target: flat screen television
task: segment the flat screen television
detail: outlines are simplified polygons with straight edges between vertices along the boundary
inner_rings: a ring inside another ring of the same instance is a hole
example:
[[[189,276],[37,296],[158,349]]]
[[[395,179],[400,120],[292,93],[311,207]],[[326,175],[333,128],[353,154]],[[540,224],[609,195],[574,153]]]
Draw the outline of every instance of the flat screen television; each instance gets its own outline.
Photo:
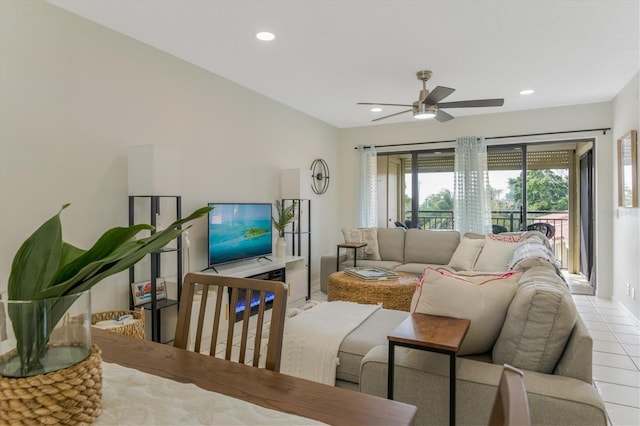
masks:
[[[213,208],[208,215],[208,255],[209,267],[236,261],[266,256],[272,254],[272,205],[268,203],[209,203],[208,205]]]

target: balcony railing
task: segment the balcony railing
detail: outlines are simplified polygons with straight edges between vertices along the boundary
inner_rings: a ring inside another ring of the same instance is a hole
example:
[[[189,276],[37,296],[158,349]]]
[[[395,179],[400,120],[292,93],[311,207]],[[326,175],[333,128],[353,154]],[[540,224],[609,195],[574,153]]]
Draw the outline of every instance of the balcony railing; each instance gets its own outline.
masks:
[[[521,226],[520,219],[521,215],[519,210],[500,210],[498,211],[492,211],[492,225],[497,225],[506,229],[504,232],[516,232],[526,228],[526,226],[535,222],[545,222],[553,225],[555,229],[555,233],[550,242],[558,261],[562,268],[567,268],[569,240],[568,211],[527,211],[527,222],[525,226]],[[449,210],[420,210],[418,213],[417,224],[419,229],[454,229],[454,222],[453,211]],[[412,222],[410,212],[406,218],[408,223]]]

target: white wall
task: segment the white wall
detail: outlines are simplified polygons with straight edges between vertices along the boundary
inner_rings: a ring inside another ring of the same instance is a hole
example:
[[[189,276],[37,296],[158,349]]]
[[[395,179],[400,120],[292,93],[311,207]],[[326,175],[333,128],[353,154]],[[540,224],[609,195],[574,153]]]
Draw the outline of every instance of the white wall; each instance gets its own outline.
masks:
[[[450,140],[460,136],[499,136],[612,127],[611,103],[594,104],[463,117],[444,123],[433,121],[425,121],[362,127],[341,130],[339,152],[341,179],[347,182],[356,181],[357,161],[355,146],[359,144],[369,145],[395,144]],[[596,260],[597,294],[602,297],[609,298],[612,292],[612,266],[613,195],[611,189],[613,185],[613,139],[611,131],[604,135],[600,132],[584,132],[558,136],[518,138],[496,141],[487,141],[488,144],[525,142],[571,139],[581,137],[595,138],[596,166],[596,209],[595,216],[596,238]],[[355,211],[355,186],[341,184],[339,196],[343,204],[343,210],[349,212]],[[344,227],[355,226],[355,215],[345,215],[339,225]],[[440,147],[453,147],[452,143],[416,145],[415,148],[428,149]],[[405,150],[412,147],[392,147],[377,149],[390,151]],[[339,239],[339,228],[335,233],[334,238]]]
[[[614,219],[613,250],[613,298],[621,302],[636,318],[640,318],[640,208],[621,208],[617,207],[618,200],[614,198],[614,203],[616,214]],[[640,89],[639,84],[640,74],[636,74],[634,78],[629,82],[613,101],[613,134],[615,139],[620,138],[631,130],[640,130],[640,110],[639,105]],[[616,171],[612,192],[617,195],[617,157],[613,156],[611,169]],[[626,289],[627,283],[635,292],[635,300],[628,294]]]
[[[106,228],[128,225],[127,180],[127,146],[153,144],[178,147],[183,161],[173,165],[182,176],[183,215],[209,202],[271,202],[280,197],[280,170],[291,168],[308,169],[315,158],[324,158],[332,169],[337,165],[336,155],[337,129],[169,55],[45,3],[31,2],[0,2],[0,236],[0,291],[5,289],[12,258],[21,243],[45,220],[57,212],[63,203],[73,203],[62,215],[64,240],[87,249]],[[128,275],[122,272],[98,285],[93,298],[94,310],[127,308],[128,304]],[[336,227],[337,185],[333,184],[325,195],[312,197],[313,231],[323,226]],[[191,233],[191,270],[206,268],[206,219],[196,222]],[[324,232],[314,232],[312,236],[313,280],[319,277],[318,256],[334,244]]]

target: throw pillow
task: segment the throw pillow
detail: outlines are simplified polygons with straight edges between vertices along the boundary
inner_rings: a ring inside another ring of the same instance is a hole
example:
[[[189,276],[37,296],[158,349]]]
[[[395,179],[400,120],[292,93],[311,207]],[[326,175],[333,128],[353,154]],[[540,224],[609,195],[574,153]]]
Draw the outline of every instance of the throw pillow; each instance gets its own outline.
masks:
[[[344,235],[345,242],[350,243],[355,242],[368,244],[367,246],[357,249],[357,259],[376,260],[381,260],[377,238],[377,228],[361,228],[359,229],[342,229],[343,237]],[[354,249],[346,249],[347,260],[353,260],[354,256]]]
[[[464,236],[453,255],[448,265],[453,268],[459,270],[472,270],[481,251],[484,244],[484,239],[473,239],[465,237]]]
[[[499,237],[499,235],[487,234],[484,241],[484,245],[473,268],[474,271],[497,272],[502,272],[507,271],[515,249],[518,244],[518,242],[505,241],[503,237]]]
[[[464,237],[474,239],[480,239],[484,240],[485,236],[485,234],[481,234],[472,232],[467,232],[462,236]]]
[[[515,292],[517,283],[523,273],[517,272],[511,272],[503,274],[459,274],[430,268],[426,268],[413,296],[411,307],[411,313],[420,313],[458,318],[465,318],[471,321],[469,329],[460,349],[457,355],[476,354],[483,353],[490,350],[499,334],[502,327],[507,310]]]
[[[554,270],[547,267],[533,267],[523,274],[512,302],[508,310],[505,322],[493,349],[493,362],[497,364],[506,363],[518,368],[549,374],[553,372],[571,334],[578,314],[567,286]]]
[[[368,244],[364,249],[364,254],[363,259],[372,260],[381,260],[379,252],[378,240],[377,233],[377,228],[361,228],[364,242]]]
[[[510,233],[508,232],[504,232],[506,233],[494,234],[487,234],[488,237],[492,239],[497,241],[510,242],[518,242],[521,240],[522,236],[522,232],[514,232]]]

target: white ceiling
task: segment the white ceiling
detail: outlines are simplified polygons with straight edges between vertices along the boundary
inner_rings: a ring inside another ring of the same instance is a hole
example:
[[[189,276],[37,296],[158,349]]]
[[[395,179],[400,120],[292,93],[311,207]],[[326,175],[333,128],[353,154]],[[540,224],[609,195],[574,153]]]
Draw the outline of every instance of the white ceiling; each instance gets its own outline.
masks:
[[[370,125],[373,118],[401,111],[403,107],[388,107],[379,113],[371,113],[368,107],[355,104],[360,101],[396,103],[411,103],[417,99],[421,84],[414,75],[418,70],[427,69],[434,71],[428,89],[440,85],[457,89],[445,102],[486,98],[505,98],[504,107],[452,109],[446,111],[457,116],[610,101],[640,69],[640,0],[517,1],[319,0],[139,0],[121,1],[99,0],[50,0],[51,3],[180,58],[340,128]],[[275,32],[277,39],[269,43],[257,41],[254,34],[264,30]],[[378,122],[389,123],[414,120],[410,113]],[[519,96],[519,90],[535,88],[535,95]]]

